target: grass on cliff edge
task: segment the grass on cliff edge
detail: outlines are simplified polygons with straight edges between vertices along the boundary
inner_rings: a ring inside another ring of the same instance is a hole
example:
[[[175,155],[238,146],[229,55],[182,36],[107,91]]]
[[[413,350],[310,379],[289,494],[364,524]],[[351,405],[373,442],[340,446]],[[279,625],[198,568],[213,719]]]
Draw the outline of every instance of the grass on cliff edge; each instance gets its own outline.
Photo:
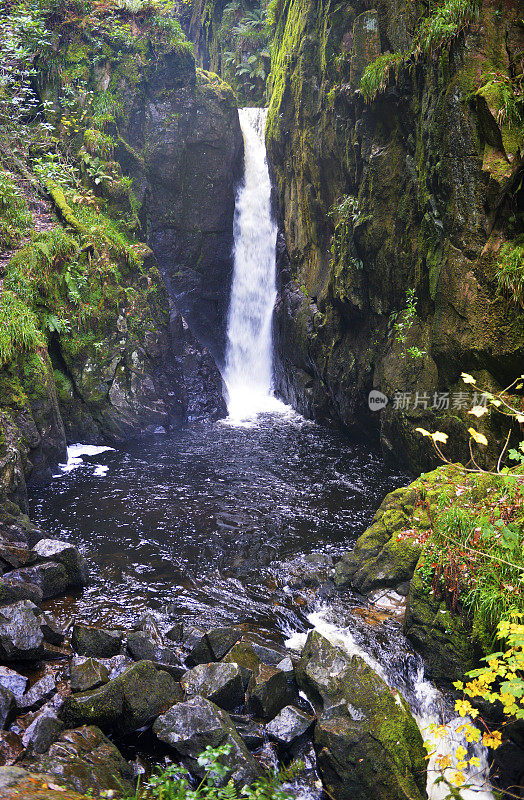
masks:
[[[417,510],[414,515],[414,528],[401,533],[401,538],[412,538],[423,545],[421,558],[418,565],[426,591],[443,600],[450,611],[461,616],[468,627],[473,624],[486,633],[485,646],[488,650],[499,619],[524,613],[524,467],[512,474],[468,473],[456,466],[441,468],[421,477],[417,482],[420,487],[419,509],[426,512],[430,522],[429,528],[422,531],[416,527]]]

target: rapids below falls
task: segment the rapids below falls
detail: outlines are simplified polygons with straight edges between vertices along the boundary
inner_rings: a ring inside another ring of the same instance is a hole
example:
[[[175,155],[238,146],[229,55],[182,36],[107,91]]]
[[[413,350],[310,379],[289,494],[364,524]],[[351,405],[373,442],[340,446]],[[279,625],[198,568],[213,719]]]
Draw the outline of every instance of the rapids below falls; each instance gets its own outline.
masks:
[[[230,417],[215,423],[190,423],[182,429],[156,435],[113,448],[79,444],[68,448],[68,463],[61,466],[50,486],[31,490],[30,517],[55,537],[73,542],[90,564],[91,584],[78,595],[46,602],[62,623],[74,619],[128,628],[146,609],[154,613],[161,628],[168,628],[176,618],[210,628],[232,622],[298,651],[312,627],[349,652],[361,655],[409,703],[426,739],[430,722],[453,718],[452,705],[424,677],[423,661],[409,648],[395,614],[370,615],[360,599],[347,592],[341,598],[327,588],[315,593],[295,578],[305,571],[305,558],[318,552],[336,557],[353,546],[387,493],[409,481],[408,476],[386,466],[379,454],[351,441],[341,432],[305,419],[272,395],[272,314],[276,296],[275,253],[277,228],[271,216],[270,183],[264,148],[265,109],[240,109],[245,146],[245,174],[236,199],[234,266],[224,383]],[[317,780],[297,779],[288,789],[300,800],[326,799]],[[488,800],[493,795],[482,788],[482,769],[476,778],[479,787],[462,792],[463,800]],[[440,740],[434,758],[457,747],[457,740]],[[428,780],[430,800],[440,800],[447,791]],[[314,776],[314,756],[311,747],[304,760]],[[485,753],[478,751],[486,768]]]

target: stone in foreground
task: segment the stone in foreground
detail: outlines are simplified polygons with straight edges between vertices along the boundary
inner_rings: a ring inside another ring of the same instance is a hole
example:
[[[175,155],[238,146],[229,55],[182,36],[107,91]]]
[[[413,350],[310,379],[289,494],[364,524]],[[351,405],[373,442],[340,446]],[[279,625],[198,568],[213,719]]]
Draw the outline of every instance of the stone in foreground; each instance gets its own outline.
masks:
[[[282,711],[266,726],[266,730],[270,738],[279,744],[285,746],[290,746],[303,737],[310,729],[314,722],[314,717],[301,710],[293,706],[289,705],[282,709]]]
[[[185,691],[188,699],[198,695],[207,699],[226,710],[234,710],[245,702],[241,668],[237,665],[232,663],[219,663],[202,664],[185,673],[181,680],[181,684]]]
[[[246,746],[236,731],[228,714],[210,701],[197,696],[187,702],[179,702],[157,719],[153,726],[153,730],[159,739],[172,747],[184,760],[189,770],[200,778],[204,776],[203,769],[197,763],[197,759],[207,746],[216,747],[227,744],[231,745],[232,749],[230,754],[221,758],[221,762],[230,769],[224,783],[231,778],[238,787],[250,784],[263,774],[261,767],[249,752]]]

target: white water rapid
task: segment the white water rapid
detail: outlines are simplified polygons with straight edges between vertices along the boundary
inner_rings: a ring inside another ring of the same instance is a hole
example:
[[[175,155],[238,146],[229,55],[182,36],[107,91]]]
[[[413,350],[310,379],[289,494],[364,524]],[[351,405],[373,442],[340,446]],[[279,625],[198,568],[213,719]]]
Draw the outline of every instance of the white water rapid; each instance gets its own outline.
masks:
[[[264,139],[267,109],[257,108],[245,108],[238,110],[244,139],[244,179],[237,193],[234,226],[234,270],[228,324],[228,337],[224,378],[227,389],[229,418],[233,420],[251,419],[260,412],[281,410],[284,406],[271,394],[272,374],[272,317],[276,294],[276,245],[277,227],[271,216],[271,188]]]

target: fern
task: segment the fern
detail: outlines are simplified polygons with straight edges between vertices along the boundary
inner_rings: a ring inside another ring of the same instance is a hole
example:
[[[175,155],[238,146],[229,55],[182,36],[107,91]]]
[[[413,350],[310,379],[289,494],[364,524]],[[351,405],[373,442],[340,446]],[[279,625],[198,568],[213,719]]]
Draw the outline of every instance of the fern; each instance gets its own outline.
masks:
[[[501,248],[497,262],[497,272],[496,277],[498,285],[499,291],[509,297],[509,299],[523,307],[524,307],[524,243],[506,242]]]
[[[388,86],[392,69],[394,69],[395,79],[406,57],[404,53],[390,53],[379,56],[377,59],[367,66],[362,76],[360,84],[360,90],[366,102],[370,102],[376,98],[378,94],[383,93]]]
[[[23,301],[14,293],[14,292],[4,289],[0,301],[0,367],[12,360],[17,353],[25,351],[34,351],[40,347],[45,347],[46,343],[43,334],[39,328],[36,317]]]

